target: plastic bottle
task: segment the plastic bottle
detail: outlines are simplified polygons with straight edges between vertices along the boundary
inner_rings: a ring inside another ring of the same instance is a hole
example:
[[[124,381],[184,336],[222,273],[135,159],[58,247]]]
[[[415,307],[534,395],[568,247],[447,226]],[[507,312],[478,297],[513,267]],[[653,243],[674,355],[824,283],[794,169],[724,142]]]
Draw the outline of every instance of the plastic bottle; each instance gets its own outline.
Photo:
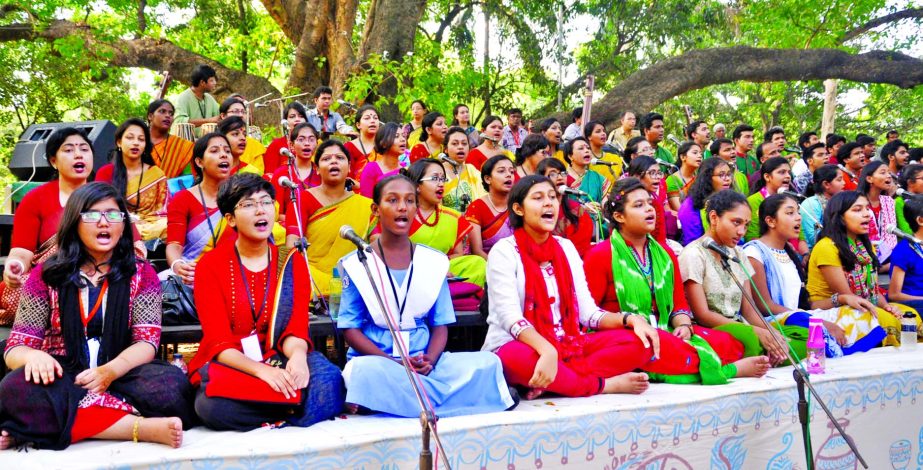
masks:
[[[338,312],[342,290],[342,280],[339,274],[338,267],[333,267],[333,276],[329,282],[328,299],[327,297],[328,309],[328,313],[332,320],[336,320],[338,317]]]
[[[819,318],[810,318],[809,323],[809,329],[807,345],[807,349],[806,368],[809,374],[825,374],[825,343],[823,329],[823,320]]]
[[[185,362],[181,353],[173,353],[173,359],[170,363],[182,370],[184,374],[188,373],[188,368]]]
[[[900,349],[903,351],[909,351],[916,350],[917,346],[917,329],[916,318],[914,314],[910,312],[904,312],[901,323],[901,344]]]

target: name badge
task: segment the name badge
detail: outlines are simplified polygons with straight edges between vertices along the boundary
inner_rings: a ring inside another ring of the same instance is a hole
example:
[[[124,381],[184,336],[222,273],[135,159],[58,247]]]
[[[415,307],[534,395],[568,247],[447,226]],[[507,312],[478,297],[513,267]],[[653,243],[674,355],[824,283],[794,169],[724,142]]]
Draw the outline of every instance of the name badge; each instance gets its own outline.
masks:
[[[92,338],[87,340],[88,349],[89,355],[89,368],[96,368],[98,365],[98,355],[100,347],[100,341],[96,338]]]
[[[258,338],[256,334],[252,334],[241,339],[242,350],[245,356],[257,362],[262,362],[263,356]]]

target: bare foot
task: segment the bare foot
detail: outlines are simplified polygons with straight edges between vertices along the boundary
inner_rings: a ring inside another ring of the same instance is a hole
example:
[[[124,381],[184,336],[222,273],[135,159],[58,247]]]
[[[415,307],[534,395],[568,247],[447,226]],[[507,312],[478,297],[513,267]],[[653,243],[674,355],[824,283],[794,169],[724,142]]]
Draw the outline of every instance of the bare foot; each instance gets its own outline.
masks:
[[[641,373],[629,372],[613,377],[607,378],[604,383],[603,392],[608,394],[617,393],[640,394],[647,390],[649,386],[649,378],[647,374]]]
[[[176,448],[181,447],[183,436],[182,421],[177,417],[172,417],[168,418],[144,418],[139,427],[139,441],[159,443]]]
[[[0,431],[0,450],[5,450],[15,445],[17,443],[10,434],[5,430]]]
[[[534,388],[530,388],[526,393],[524,400],[533,400],[539,398],[545,391],[545,389]]]
[[[762,377],[767,373],[771,366],[769,358],[766,356],[755,356],[742,359],[733,363],[737,368],[737,373],[736,377]]]
[[[358,414],[359,409],[359,405],[351,403],[345,403],[344,406],[345,409],[348,414],[354,415]]]

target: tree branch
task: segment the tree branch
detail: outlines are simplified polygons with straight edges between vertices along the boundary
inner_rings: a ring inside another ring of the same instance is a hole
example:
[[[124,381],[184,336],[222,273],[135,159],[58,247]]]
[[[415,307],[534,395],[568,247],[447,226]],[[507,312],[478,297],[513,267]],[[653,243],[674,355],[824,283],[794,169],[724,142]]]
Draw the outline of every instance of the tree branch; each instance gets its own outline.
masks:
[[[593,106],[594,118],[608,124],[615,122],[622,111],[645,112],[674,97],[690,91],[716,85],[741,81],[760,82],[821,80],[833,78],[866,83],[885,83],[908,89],[923,84],[923,60],[895,52],[873,51],[862,54],[851,54],[837,49],[779,49],[740,47],[694,50],[660,62],[632,74],[613,88]],[[564,114],[553,116],[562,119]]]
[[[923,18],[923,8],[910,8],[893,13],[876,18],[860,26],[846,32],[840,39],[840,43],[844,43],[870,31],[875,28],[890,23],[900,21],[906,19],[919,19]]]

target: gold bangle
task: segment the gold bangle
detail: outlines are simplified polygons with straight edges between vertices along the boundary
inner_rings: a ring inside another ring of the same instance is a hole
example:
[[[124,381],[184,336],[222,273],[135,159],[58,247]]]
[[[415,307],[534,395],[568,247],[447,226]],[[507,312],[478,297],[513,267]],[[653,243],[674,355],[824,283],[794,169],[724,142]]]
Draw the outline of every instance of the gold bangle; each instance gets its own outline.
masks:
[[[138,417],[135,421],[133,425],[132,434],[132,439],[134,443],[140,442],[139,441],[139,430],[141,421],[143,421],[144,417]]]

